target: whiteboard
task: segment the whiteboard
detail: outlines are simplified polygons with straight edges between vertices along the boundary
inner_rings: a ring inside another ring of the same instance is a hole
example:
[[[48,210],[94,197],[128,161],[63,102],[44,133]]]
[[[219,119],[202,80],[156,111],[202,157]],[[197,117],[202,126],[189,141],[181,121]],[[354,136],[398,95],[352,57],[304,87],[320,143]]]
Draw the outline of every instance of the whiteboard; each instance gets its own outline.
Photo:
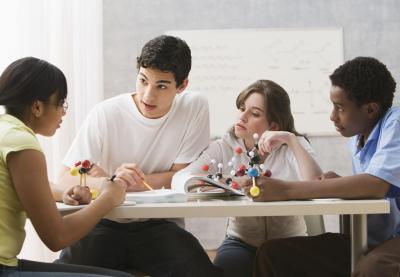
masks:
[[[189,78],[188,90],[200,91],[207,96],[210,108],[211,135],[220,137],[234,123],[237,116],[235,101],[238,94],[249,85],[259,79],[269,79],[281,85],[290,95],[292,112],[295,119],[295,124],[297,131],[311,135],[327,135],[335,133],[335,129],[329,119],[331,108],[329,97],[330,82],[329,77],[333,70],[343,63],[343,37],[341,28],[332,28],[328,29],[240,29],[218,30],[192,30],[170,31],[166,34],[177,36],[186,41],[192,50],[192,68]]]

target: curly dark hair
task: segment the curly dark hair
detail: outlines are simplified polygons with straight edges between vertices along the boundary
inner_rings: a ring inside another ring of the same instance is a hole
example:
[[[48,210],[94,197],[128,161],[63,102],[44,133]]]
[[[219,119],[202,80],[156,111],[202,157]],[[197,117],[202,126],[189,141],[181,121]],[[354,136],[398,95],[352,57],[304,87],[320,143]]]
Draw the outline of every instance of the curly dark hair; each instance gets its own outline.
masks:
[[[394,79],[385,65],[375,58],[369,57],[356,57],[340,66],[329,76],[331,81],[332,85],[341,87],[346,93],[349,99],[354,102],[359,106],[366,103],[375,102],[379,104],[381,108],[381,114],[383,114],[392,106],[396,84]]]
[[[165,35],[161,35],[151,40],[145,44],[139,57],[137,57],[137,69],[144,68],[151,68],[173,73],[177,86],[181,85],[183,81],[187,78],[191,69],[191,50],[185,41],[177,37]]]

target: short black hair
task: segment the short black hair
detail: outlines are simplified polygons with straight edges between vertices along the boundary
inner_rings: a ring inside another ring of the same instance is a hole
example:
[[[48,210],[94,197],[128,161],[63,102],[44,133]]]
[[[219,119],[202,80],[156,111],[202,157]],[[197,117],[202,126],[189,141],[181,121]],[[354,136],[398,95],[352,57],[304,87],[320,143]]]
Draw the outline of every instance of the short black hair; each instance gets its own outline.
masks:
[[[191,50],[184,40],[177,37],[165,35],[161,35],[147,42],[142,49],[140,56],[137,59],[137,69],[140,69],[140,67],[157,69],[161,71],[172,72],[175,78],[176,84],[179,87],[188,76],[191,69]]]
[[[43,60],[33,57],[27,57],[16,60],[8,66],[0,76],[0,105],[4,105],[7,113],[18,117],[22,115],[26,108],[31,105],[34,101],[39,100],[45,102],[55,93],[57,93],[57,104],[62,105],[62,104],[67,96],[67,84],[66,79],[62,71],[55,66]]]
[[[381,105],[381,114],[384,114],[392,105],[396,86],[396,82],[387,68],[382,62],[372,57],[356,57],[340,66],[329,76],[331,81],[332,85],[341,87],[346,93],[349,99],[354,102],[359,106],[368,103],[375,102]]]

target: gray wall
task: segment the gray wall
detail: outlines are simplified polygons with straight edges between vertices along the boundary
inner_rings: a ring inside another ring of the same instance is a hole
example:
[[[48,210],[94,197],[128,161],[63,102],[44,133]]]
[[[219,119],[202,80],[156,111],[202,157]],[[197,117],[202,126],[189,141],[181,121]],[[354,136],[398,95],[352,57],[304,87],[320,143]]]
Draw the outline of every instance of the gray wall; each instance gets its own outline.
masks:
[[[134,89],[135,73],[135,59],[144,43],[150,39],[169,30],[201,29],[249,28],[316,27],[335,27],[342,26],[344,31],[344,54],[345,60],[362,55],[374,56],[383,61],[393,73],[396,80],[400,80],[400,53],[399,49],[400,35],[400,0],[245,0],[136,0],[104,0],[104,61],[105,93],[107,97]],[[396,102],[400,104],[400,98],[397,94]]]

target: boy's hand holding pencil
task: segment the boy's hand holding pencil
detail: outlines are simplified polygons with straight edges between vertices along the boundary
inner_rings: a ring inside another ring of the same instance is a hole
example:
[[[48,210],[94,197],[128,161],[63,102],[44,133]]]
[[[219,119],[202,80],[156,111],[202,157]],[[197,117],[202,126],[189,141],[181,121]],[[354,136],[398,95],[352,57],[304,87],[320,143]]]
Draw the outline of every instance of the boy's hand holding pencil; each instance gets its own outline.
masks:
[[[125,163],[127,164],[122,164],[115,172],[116,177],[123,179],[128,185],[127,191],[135,191],[154,190],[153,186],[146,181],[145,179],[145,175],[143,172],[136,164],[132,163]]]

